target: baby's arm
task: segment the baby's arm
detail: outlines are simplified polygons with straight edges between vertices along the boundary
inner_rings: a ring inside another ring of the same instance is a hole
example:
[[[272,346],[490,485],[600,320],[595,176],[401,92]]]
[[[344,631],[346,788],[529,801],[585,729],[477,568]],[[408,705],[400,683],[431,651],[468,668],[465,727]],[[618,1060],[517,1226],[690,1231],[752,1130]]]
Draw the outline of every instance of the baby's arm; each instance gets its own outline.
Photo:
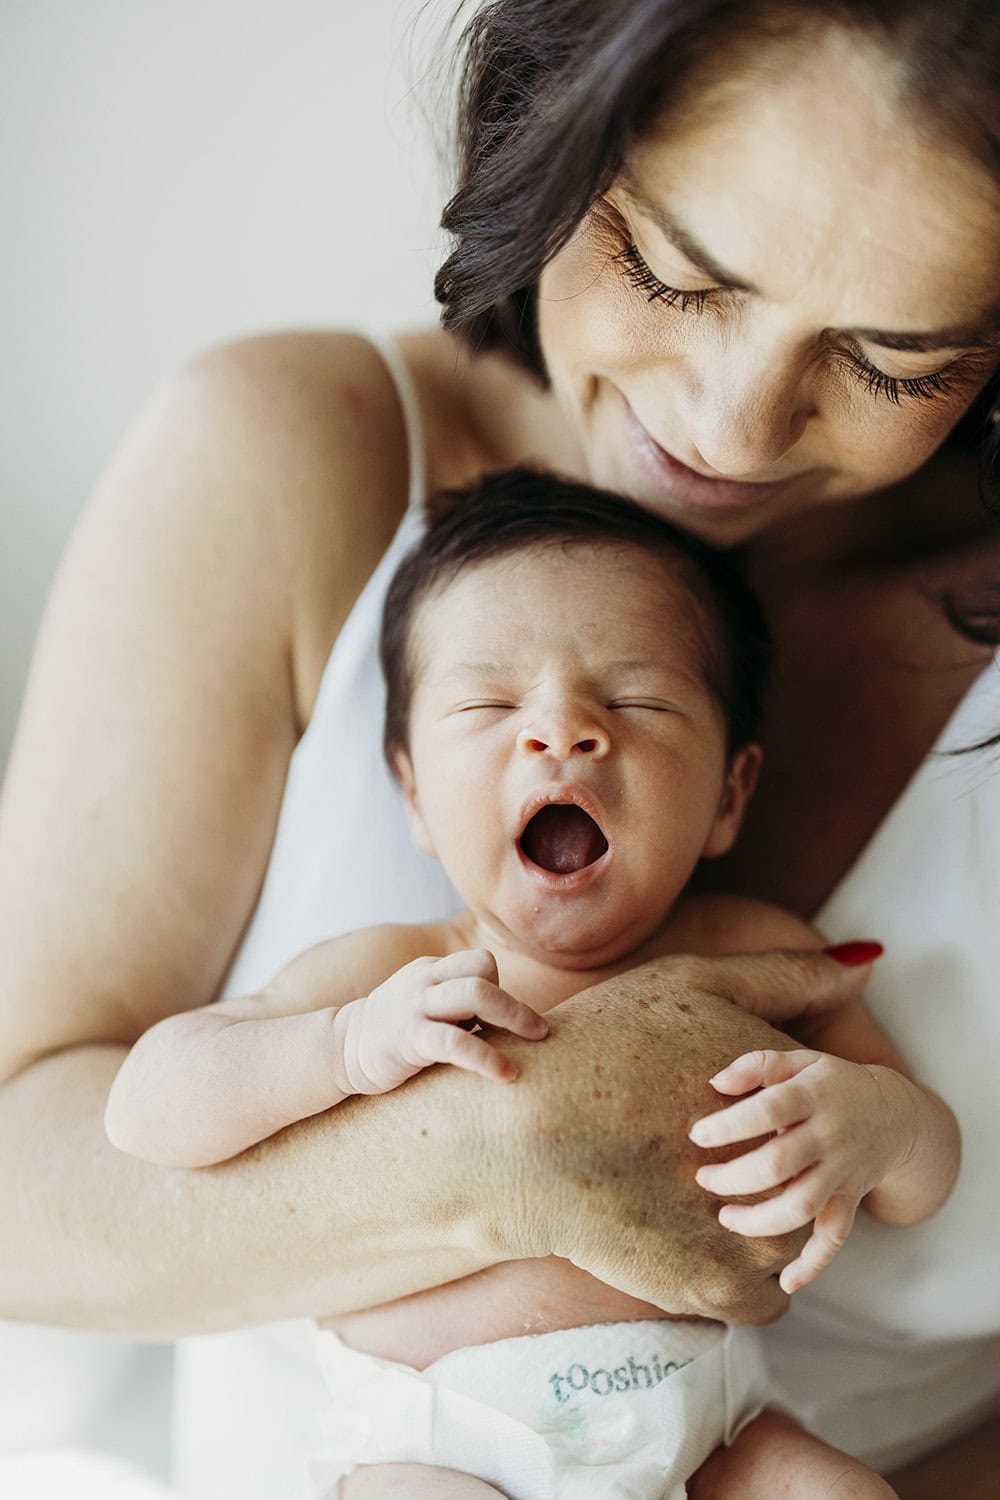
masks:
[[[533,1040],[546,1034],[547,1022],[499,988],[495,959],[483,950],[456,952],[439,958],[417,956],[427,935],[422,928],[382,927],[354,933],[319,944],[291,961],[263,991],[171,1016],[149,1029],[132,1048],[112,1084],[104,1120],[109,1138],[120,1149],[162,1165],[196,1168],[228,1159],[292,1123],[331,1108],[353,1094],[387,1092],[434,1062],[446,1062],[505,1082],[516,1076],[514,1066],[485,1039],[468,1033],[460,1023],[479,1019]]]
[[[838,1010],[807,1016],[789,1028],[807,1046],[804,1050],[754,1052],[738,1059],[710,1081],[723,1094],[750,1096],[695,1123],[690,1134],[697,1145],[719,1147],[769,1137],[764,1143],[729,1161],[700,1168],[697,1180],[711,1192],[728,1197],[770,1191],[776,1195],[758,1204],[726,1204],[719,1213],[724,1227],[752,1236],[779,1233],[814,1221],[812,1235],[799,1257],[782,1272],[781,1287],[790,1293],[814,1278],[845,1242],[860,1202],[878,1221],[901,1226],[928,1218],[948,1197],[957,1175],[960,1156],[960,1133],[953,1113],[939,1097],[913,1080],[896,1050],[860,1000]],[[780,912],[782,946],[793,946],[795,918]],[[815,947],[821,940],[804,924],[800,924],[803,947]]]

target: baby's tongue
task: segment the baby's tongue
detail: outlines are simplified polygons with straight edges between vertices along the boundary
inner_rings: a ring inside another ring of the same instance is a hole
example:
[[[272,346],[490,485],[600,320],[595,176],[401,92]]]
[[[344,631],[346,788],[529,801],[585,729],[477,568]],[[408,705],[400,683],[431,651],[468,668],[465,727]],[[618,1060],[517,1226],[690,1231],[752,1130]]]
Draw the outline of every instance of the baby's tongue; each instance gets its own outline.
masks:
[[[607,842],[597,823],[582,809],[572,804],[550,804],[542,808],[530,821],[520,841],[522,850],[535,864],[553,873],[573,873],[596,861],[608,848]]]

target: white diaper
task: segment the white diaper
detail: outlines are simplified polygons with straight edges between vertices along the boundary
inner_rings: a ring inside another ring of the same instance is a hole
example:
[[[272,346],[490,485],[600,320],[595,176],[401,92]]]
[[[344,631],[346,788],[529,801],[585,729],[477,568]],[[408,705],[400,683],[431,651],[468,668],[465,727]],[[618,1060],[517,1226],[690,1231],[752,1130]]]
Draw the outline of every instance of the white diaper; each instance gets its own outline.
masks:
[[[763,1407],[767,1392],[765,1364],[755,1332],[708,1323],[651,1320],[595,1325],[498,1341],[451,1352],[421,1371],[349,1349],[330,1330],[316,1329],[319,1359],[333,1401],[324,1425],[326,1442],[309,1460],[313,1500],[335,1500],[339,1480],[360,1464],[408,1461],[457,1469],[497,1485],[514,1500],[683,1500],[686,1480],[716,1446],[731,1439]]]

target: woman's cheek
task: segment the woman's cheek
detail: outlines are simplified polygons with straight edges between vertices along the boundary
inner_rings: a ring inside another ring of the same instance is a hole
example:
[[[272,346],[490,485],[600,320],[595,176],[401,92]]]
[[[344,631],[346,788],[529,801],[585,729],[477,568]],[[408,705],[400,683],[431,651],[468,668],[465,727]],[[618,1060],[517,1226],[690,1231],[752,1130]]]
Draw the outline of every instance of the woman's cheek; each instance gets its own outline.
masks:
[[[602,378],[625,388],[630,374],[666,363],[675,351],[677,330],[675,319],[649,304],[628,287],[618,270],[613,251],[581,230],[544,270],[539,284],[537,328],[548,374],[563,405],[586,411],[601,393]]]
[[[881,395],[875,396],[862,389],[856,399],[843,403],[840,449],[850,469],[865,476],[865,489],[891,485],[913,473],[936,452],[968,407],[974,395],[926,400],[903,396],[897,406]]]

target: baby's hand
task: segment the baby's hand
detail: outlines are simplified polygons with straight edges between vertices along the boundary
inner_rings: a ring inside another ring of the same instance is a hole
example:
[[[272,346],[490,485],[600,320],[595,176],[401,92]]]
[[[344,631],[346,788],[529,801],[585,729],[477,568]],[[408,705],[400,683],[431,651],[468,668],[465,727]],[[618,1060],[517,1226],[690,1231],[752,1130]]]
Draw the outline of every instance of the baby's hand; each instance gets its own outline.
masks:
[[[703,1166],[696,1174],[699,1184],[717,1195],[747,1195],[781,1187],[776,1195],[758,1204],[726,1204],[718,1215],[723,1226],[750,1237],[782,1234],[814,1221],[812,1235],[797,1258],[781,1273],[780,1286],[789,1294],[815,1278],[845,1243],[860,1201],[897,1166],[906,1145],[900,1142],[876,1076],[865,1066],[811,1050],[767,1051],[743,1055],[709,1081],[720,1093],[752,1096],[695,1122],[689,1136],[698,1146],[715,1147],[767,1136],[771,1139],[728,1162]]]
[[[365,997],[339,1009],[333,1021],[342,1075],[336,1082],[345,1094],[375,1094],[391,1090],[432,1063],[447,1063],[506,1083],[518,1076],[516,1066],[484,1038],[471,1034],[461,1023],[484,1022],[533,1041],[545,1037],[549,1025],[539,1013],[499,988],[496,958],[486,950],[468,950],[440,958],[424,957],[407,964]]]

